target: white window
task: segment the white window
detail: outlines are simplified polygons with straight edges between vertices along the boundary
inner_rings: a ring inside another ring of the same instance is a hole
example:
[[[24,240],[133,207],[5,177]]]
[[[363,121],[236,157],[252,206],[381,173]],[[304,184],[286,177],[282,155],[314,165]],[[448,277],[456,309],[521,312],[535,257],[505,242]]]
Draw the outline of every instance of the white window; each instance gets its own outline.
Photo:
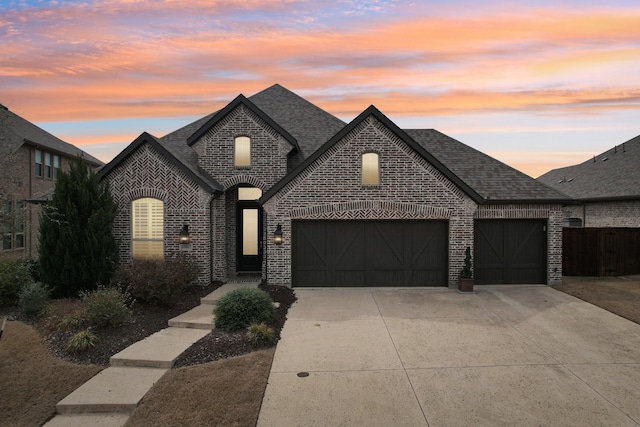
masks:
[[[162,260],[164,257],[164,228],[163,219],[164,213],[162,201],[154,198],[143,198],[132,201],[132,255],[134,259],[143,259]]]
[[[379,155],[375,153],[364,153],[362,156],[362,185],[379,185]]]
[[[58,155],[54,155],[53,158],[53,178],[57,180],[58,176],[60,168],[60,158]]]
[[[51,156],[51,154],[45,151],[44,156],[44,164],[45,162],[44,176],[47,178],[52,178]]]
[[[244,136],[240,136],[235,138],[235,167],[244,167],[251,166],[251,141],[249,137]]]
[[[40,150],[35,150],[35,175],[40,177],[43,176],[43,160],[42,151]]]
[[[25,203],[21,201],[5,201],[2,206],[2,211],[0,215],[0,230],[2,233],[2,250],[21,249],[25,247],[25,239],[24,235],[25,225]]]

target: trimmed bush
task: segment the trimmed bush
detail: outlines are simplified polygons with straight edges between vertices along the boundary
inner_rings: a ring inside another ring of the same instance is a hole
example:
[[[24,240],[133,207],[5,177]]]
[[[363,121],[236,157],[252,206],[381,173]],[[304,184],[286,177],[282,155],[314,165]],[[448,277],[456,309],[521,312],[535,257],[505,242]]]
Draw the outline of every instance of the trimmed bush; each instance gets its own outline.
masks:
[[[74,330],[79,328],[83,325],[88,321],[87,316],[85,312],[76,312],[67,315],[63,318],[60,324],[60,328],[63,330]]]
[[[66,347],[66,351],[73,354],[79,353],[87,350],[90,348],[94,347],[97,341],[97,337],[90,329],[86,329],[75,334],[70,337],[67,343]]]
[[[276,310],[271,299],[267,293],[257,288],[242,287],[228,293],[219,299],[213,311],[215,318],[215,327],[220,329],[232,331],[246,328],[255,323],[261,323],[272,324],[276,317]]]
[[[268,325],[264,323],[256,324],[254,323],[249,326],[247,330],[246,336],[249,342],[255,345],[269,345],[273,344],[275,340],[275,336],[274,329]]]
[[[175,302],[175,297],[180,294],[185,287],[197,279],[199,272],[197,265],[192,259],[184,255],[178,255],[162,261],[152,261],[142,260],[134,261],[131,265],[121,267],[116,273],[111,283],[122,289],[126,289],[137,301],[162,306],[172,306]]]
[[[20,292],[19,297],[19,305],[23,312],[28,315],[32,315],[39,314],[45,307],[49,299],[50,289],[41,283],[31,282],[24,286]]]
[[[0,262],[0,306],[12,305],[18,302],[19,294],[23,287],[31,282],[31,278],[28,267],[25,264],[24,260],[20,259],[2,259]]]
[[[110,326],[117,326],[127,321],[131,317],[132,313],[127,304],[128,295],[116,288],[102,288],[82,296],[87,303],[86,312],[88,321],[94,326],[102,328]]]

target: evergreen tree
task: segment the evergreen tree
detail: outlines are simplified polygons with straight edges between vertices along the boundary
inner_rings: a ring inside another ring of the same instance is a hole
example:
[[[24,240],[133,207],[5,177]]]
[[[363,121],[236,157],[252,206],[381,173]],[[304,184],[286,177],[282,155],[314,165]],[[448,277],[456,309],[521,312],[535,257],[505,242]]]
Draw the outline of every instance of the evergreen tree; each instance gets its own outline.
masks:
[[[112,233],[113,222],[117,214],[118,208],[111,195],[107,183],[101,182],[99,177],[89,168],[84,160],[79,158],[72,162],[69,172],[61,171],[58,177],[52,202],[44,206],[40,223],[39,257],[43,279],[52,289],[54,296],[76,296],[79,291],[94,290],[99,285],[107,285],[117,266],[119,255],[119,246]]]

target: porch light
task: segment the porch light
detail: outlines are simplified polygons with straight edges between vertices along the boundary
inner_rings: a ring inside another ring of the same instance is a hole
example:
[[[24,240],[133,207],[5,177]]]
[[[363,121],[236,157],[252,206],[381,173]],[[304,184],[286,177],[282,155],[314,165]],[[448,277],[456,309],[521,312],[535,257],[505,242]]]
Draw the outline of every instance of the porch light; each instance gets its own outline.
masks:
[[[179,243],[182,244],[190,244],[191,242],[190,234],[188,230],[188,226],[187,224],[183,224],[182,228],[179,234]]]
[[[283,242],[283,233],[282,229],[281,224],[278,224],[276,229],[273,234],[273,240],[276,245],[281,245]]]

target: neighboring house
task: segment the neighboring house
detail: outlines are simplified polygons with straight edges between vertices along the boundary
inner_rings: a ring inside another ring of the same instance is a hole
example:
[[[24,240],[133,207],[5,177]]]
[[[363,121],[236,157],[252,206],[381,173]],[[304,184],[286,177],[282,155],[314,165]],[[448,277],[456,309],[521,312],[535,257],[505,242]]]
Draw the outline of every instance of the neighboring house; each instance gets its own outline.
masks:
[[[600,227],[640,227],[640,135],[619,145],[580,164],[552,170],[539,177],[539,181],[568,195],[574,199],[575,203],[564,208],[565,226]]]
[[[70,161],[78,156],[83,157],[90,166],[97,167],[103,163],[74,146],[61,140],[12,112],[0,103],[0,202],[2,211],[0,217],[2,240],[0,247],[0,257],[14,256],[18,257],[37,258],[38,254],[37,248],[39,224],[40,206],[26,201],[46,198],[52,194],[59,171],[68,169]]]
[[[204,272],[202,280],[223,280],[242,273],[258,274],[269,283],[290,286],[455,286],[462,266],[466,247],[473,248],[476,283],[560,283],[562,278],[562,208],[567,196],[435,130],[402,130],[371,105],[348,125],[278,84],[248,98],[241,95],[220,110],[159,139],[145,132],[101,171],[121,209],[114,230],[121,243],[121,259],[151,258],[160,259],[182,250],[194,255]],[[189,231],[188,245],[183,239]]]

